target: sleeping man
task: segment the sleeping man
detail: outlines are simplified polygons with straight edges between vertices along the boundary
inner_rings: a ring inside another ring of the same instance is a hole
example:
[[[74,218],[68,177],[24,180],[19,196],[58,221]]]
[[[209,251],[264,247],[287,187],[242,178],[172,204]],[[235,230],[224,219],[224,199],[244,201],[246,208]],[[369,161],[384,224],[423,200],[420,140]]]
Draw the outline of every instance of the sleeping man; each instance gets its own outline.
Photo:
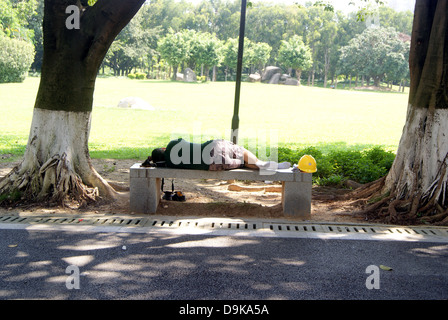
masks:
[[[251,152],[244,148],[229,141],[221,139],[210,140],[201,144],[195,143],[191,143],[183,139],[171,140],[165,148],[158,148],[153,150],[151,156],[141,165],[145,167],[154,166],[163,166],[173,168],[204,170],[214,171],[235,169],[244,167],[257,170],[265,170],[288,169],[292,165],[288,162],[278,163],[274,161],[261,161]]]

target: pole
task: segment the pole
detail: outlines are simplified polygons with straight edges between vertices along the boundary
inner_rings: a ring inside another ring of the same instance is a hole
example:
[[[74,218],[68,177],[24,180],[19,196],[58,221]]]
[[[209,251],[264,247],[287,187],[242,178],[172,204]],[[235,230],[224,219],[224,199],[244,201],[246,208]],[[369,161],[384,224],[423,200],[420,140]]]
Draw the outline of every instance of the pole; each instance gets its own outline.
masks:
[[[239,116],[240,91],[241,85],[242,68],[243,58],[244,42],[245,30],[246,8],[247,4],[247,0],[242,0],[241,9],[240,25],[238,53],[237,68],[236,84],[235,93],[234,108],[234,112],[232,120],[232,126],[231,141],[236,144],[238,143]]]

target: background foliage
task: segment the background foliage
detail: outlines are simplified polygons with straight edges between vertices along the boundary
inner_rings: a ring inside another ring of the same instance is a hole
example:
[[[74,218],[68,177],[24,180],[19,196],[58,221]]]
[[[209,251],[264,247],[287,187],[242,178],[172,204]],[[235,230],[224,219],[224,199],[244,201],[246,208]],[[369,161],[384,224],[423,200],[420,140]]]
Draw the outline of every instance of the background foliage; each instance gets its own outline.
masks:
[[[0,83],[13,82],[22,82],[26,77],[27,73],[34,58],[34,46],[29,42],[16,39],[12,39],[5,36],[0,36]]]
[[[236,52],[240,18],[241,0],[203,0],[194,4],[185,0],[152,0],[146,2],[139,12],[120,34],[110,49],[103,64],[103,72],[115,75],[125,75],[129,73],[144,72],[150,78],[166,79],[173,76],[174,68],[181,70],[188,67],[212,80],[235,80]],[[278,60],[282,41],[288,41],[295,36],[300,37],[312,53],[312,65],[302,73],[302,77],[311,86],[317,81],[327,85],[327,80],[336,81],[363,75],[364,70],[357,67],[351,70],[341,66],[341,49],[370,26],[368,19],[364,21],[359,20],[372,11],[365,1],[358,11],[348,15],[328,8],[327,1],[311,1],[305,5],[287,5],[274,2],[269,3],[252,1],[247,10],[246,27],[246,35],[248,44],[245,48],[244,61],[244,73],[262,72],[265,65],[277,65],[283,68],[285,72],[295,76],[295,72]],[[30,42],[35,46],[35,58],[31,68],[39,72],[42,59],[42,37],[43,1],[31,0],[0,0],[0,33],[8,37]],[[204,67],[202,61],[188,57],[179,62],[169,60],[158,45],[163,37],[180,32],[185,34],[185,30],[193,31],[207,40],[210,44],[208,54],[201,56],[211,64]],[[392,38],[397,34],[410,36],[414,15],[410,12],[397,12],[383,5],[377,12],[380,26],[387,29]],[[382,80],[397,83],[403,79],[393,79],[390,71]],[[390,60],[397,65],[403,64],[399,53]],[[361,43],[363,50],[371,48],[368,43]],[[88,1],[89,5],[94,5],[94,1]]]

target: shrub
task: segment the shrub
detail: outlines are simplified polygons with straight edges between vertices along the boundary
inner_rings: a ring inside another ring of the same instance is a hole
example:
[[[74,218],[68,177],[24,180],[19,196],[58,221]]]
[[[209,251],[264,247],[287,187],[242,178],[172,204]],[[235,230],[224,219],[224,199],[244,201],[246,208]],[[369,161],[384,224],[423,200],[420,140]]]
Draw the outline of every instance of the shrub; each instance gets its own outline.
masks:
[[[137,72],[135,73],[130,73],[128,74],[128,78],[133,80],[135,79],[140,80],[144,80],[146,78],[146,74],[145,73]]]
[[[146,78],[146,74],[144,73],[138,72],[135,74],[136,78],[136,79],[140,80],[144,80]]]
[[[34,48],[32,44],[28,42],[9,38],[0,35],[0,83],[13,82],[23,82],[34,59]]]
[[[361,183],[366,183],[374,181],[382,177],[387,174],[392,164],[395,157],[394,153],[387,152],[377,146],[376,148],[366,151],[333,151],[328,155],[330,163],[333,164],[334,172],[347,178]]]
[[[385,151],[380,147],[375,147],[371,149],[364,152],[365,156],[369,159],[375,164],[380,165],[378,166],[383,167],[388,171],[389,171],[392,165],[395,158],[395,154],[389,151]]]
[[[313,176],[313,180],[316,184],[323,185],[341,185],[343,181],[349,179],[363,184],[377,180],[387,174],[390,169],[395,158],[395,154],[391,152],[386,151],[380,147],[375,147],[371,149],[360,151],[347,149],[343,150],[331,151],[325,154],[317,148],[312,147],[296,150],[284,147],[278,147],[279,162],[287,161],[293,164],[297,164],[300,158],[306,154],[312,155],[316,159],[318,170]]]
[[[341,187],[344,181],[345,180],[343,176],[335,174],[333,174],[327,177],[319,177],[319,176],[314,178],[316,184],[321,185],[330,186],[334,186]]]
[[[206,82],[207,81],[207,77],[205,76],[197,76],[197,81],[202,82]]]

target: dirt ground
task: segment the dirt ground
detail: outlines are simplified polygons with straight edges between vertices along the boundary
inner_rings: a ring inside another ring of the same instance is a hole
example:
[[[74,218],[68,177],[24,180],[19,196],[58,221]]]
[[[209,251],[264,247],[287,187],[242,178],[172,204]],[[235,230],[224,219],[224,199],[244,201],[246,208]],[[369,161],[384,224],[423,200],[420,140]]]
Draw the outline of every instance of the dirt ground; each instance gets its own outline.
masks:
[[[162,200],[157,215],[176,216],[238,217],[288,219],[282,214],[281,199],[281,184],[277,182],[262,182],[199,180],[182,180],[174,180],[175,191],[180,190],[187,197],[185,202],[168,201]],[[93,165],[97,171],[120,192],[119,199],[112,203],[104,203],[92,204],[85,208],[77,208],[76,206],[56,207],[30,205],[18,207],[0,207],[0,214],[20,213],[25,214],[29,213],[58,214],[66,213],[77,214],[133,214],[129,208],[129,169],[134,163],[142,161],[135,160],[93,159]],[[314,186],[312,192],[312,206],[311,221],[326,222],[342,222],[361,223],[366,221],[361,217],[354,217],[350,214],[354,209],[347,203],[334,200],[336,196],[346,193],[348,189],[342,189]],[[5,176],[18,162],[6,162],[0,160],[0,179]],[[166,179],[164,190],[171,191],[171,179]]]

